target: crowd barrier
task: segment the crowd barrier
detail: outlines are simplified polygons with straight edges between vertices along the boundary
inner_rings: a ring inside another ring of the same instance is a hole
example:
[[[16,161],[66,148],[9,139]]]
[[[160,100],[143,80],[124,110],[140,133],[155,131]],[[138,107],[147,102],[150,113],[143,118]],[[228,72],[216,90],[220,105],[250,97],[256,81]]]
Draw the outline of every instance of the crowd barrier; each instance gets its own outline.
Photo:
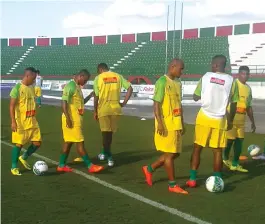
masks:
[[[153,96],[155,87],[154,85],[132,85],[134,94],[139,97],[142,98],[149,98]],[[265,99],[265,82],[249,82],[248,85],[251,86],[252,90],[252,95],[253,99]],[[50,80],[44,80],[42,85],[42,89],[44,90],[59,91],[63,91],[64,86],[65,86],[68,81]],[[197,83],[198,82],[183,82],[182,87],[182,95],[192,95],[196,87]],[[1,89],[11,88],[20,80],[1,80]],[[84,96],[86,96],[91,92],[93,91],[92,84],[93,86],[93,80],[88,83],[90,84],[85,86],[82,90],[84,94]],[[127,91],[123,88],[120,92],[124,93]]]

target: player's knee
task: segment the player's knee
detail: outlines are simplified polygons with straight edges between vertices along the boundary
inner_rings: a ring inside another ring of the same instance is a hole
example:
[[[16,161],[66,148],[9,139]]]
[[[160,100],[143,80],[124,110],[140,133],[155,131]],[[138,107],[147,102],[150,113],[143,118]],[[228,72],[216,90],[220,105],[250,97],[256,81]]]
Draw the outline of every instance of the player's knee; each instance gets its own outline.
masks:
[[[21,149],[22,147],[22,145],[20,144],[15,144],[15,146]]]
[[[166,159],[173,159],[177,158],[180,154],[181,153],[167,153],[166,157],[168,158]]]
[[[33,145],[37,147],[40,147],[41,146],[41,142],[32,142]]]

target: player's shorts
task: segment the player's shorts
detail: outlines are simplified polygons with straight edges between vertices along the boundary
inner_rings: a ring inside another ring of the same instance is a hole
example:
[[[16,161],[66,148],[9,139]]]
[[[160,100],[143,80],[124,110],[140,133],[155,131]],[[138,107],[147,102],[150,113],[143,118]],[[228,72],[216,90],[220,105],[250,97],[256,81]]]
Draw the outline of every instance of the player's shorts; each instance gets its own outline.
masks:
[[[231,130],[227,131],[227,139],[233,140],[237,138],[244,139],[245,135],[245,127],[243,126],[233,125],[233,128]]]
[[[226,131],[221,129],[217,129],[201,125],[196,124],[195,126],[195,130],[194,143],[195,143],[203,147],[210,146],[208,147],[215,148],[225,148],[227,143],[226,132]]]
[[[154,140],[157,151],[161,151],[167,153],[181,153],[182,151],[182,138],[181,131],[179,130],[177,131],[168,131],[166,134],[166,136],[162,136],[155,132]]]
[[[72,128],[68,128],[67,129],[66,124],[65,125],[63,121],[62,130],[63,134],[63,138],[65,142],[72,142],[74,143],[79,142],[83,142],[84,140],[83,131],[81,126],[75,126]]]
[[[99,123],[101,132],[116,132],[118,127],[118,122],[119,116],[115,115],[111,115],[107,116],[104,116],[99,118]]]
[[[42,141],[41,137],[41,133],[39,128],[31,128],[33,129],[21,130],[18,129],[17,132],[12,132],[12,142],[13,144],[17,144],[24,145],[30,142],[40,142]]]

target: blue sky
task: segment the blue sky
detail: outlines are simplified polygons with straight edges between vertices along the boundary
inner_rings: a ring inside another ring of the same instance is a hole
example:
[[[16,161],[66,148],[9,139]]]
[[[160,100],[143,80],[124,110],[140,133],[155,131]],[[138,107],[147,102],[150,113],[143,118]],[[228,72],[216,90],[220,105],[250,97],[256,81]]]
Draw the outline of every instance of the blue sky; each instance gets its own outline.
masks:
[[[42,36],[55,37],[78,36],[100,35],[143,32],[160,31],[166,30],[167,5],[170,9],[169,29],[173,29],[173,23],[174,1],[146,0],[134,0],[84,1],[37,1],[25,1],[21,0],[13,1],[1,0],[1,37],[35,37]],[[259,5],[260,0],[245,1],[239,0],[184,0],[184,7],[183,28],[194,28],[201,27],[247,23],[265,21],[265,14],[262,7]],[[177,7],[176,29],[180,29],[180,9],[181,4],[178,0]]]

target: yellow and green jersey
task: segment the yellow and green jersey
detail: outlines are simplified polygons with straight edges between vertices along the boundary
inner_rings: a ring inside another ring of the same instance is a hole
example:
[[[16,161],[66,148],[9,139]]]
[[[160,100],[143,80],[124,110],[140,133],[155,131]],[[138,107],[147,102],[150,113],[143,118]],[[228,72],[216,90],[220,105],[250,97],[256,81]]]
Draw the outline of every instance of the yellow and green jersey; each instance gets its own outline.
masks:
[[[173,80],[168,77],[167,75],[160,77],[157,81],[155,85],[155,91],[154,95],[153,100],[160,103],[161,104],[162,112],[162,117],[165,127],[168,131],[182,130],[182,118],[181,120],[182,112],[182,107],[181,102],[182,98],[181,87],[181,82],[178,80]],[[157,127],[157,120],[155,120],[155,124]]]
[[[68,112],[72,121],[74,126],[82,126],[84,110],[84,101],[83,94],[79,85],[77,85],[75,81],[71,81],[67,84],[66,84],[63,90],[62,100],[67,102],[68,104]],[[66,118],[63,112],[63,119],[67,119]]]
[[[129,82],[120,75],[116,73],[109,71],[108,72],[104,72],[97,76],[94,81],[94,91],[96,96],[99,97],[98,108],[98,117],[102,117],[112,115],[121,115],[122,113],[120,103],[120,97],[121,89],[123,88],[127,90],[131,85],[130,82]]]
[[[36,98],[37,97],[41,97],[42,93],[41,87],[39,86],[35,86],[34,89]]]
[[[35,96],[34,89],[32,86],[27,86],[21,83],[17,83],[12,89],[10,93],[10,97],[13,98],[17,99],[17,102],[15,108],[15,117],[17,124],[17,128],[20,130],[25,130],[33,128],[38,128],[39,126],[35,116],[36,114]]]
[[[247,108],[252,106],[252,92],[250,86],[242,83],[237,79],[236,82],[238,86],[239,96],[239,100],[237,103],[236,115],[235,115],[233,123],[237,125],[244,125],[245,123]]]
[[[238,102],[239,100],[238,84],[233,78],[233,77],[227,74],[223,73],[218,73],[208,72],[201,78],[195,90],[194,94],[201,97],[201,108],[197,116],[196,124],[213,128],[225,130],[227,123],[226,116],[227,107],[230,102]]]

